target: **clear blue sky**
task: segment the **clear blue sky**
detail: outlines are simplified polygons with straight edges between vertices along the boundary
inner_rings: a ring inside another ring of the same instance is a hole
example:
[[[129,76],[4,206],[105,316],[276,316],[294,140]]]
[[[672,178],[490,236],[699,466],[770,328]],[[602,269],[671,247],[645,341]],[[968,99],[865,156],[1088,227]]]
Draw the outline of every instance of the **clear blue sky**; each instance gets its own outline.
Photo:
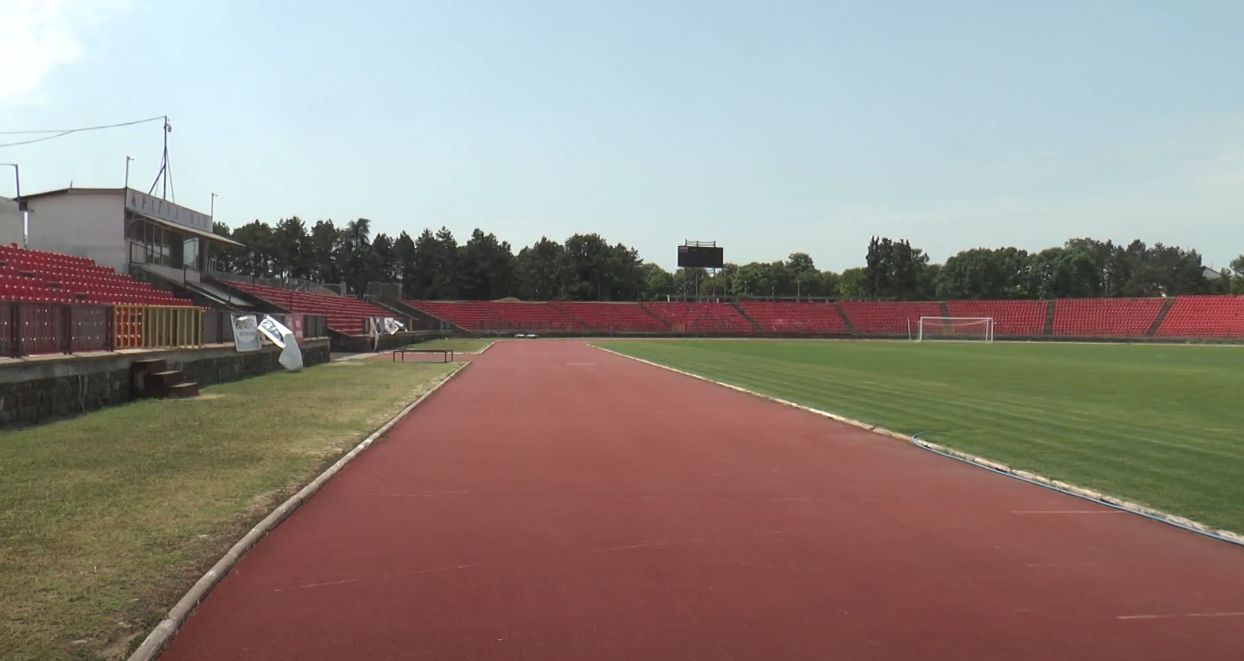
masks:
[[[1238,2],[546,2],[339,2],[261,3],[228,0],[31,2],[1,0],[0,130],[69,127],[169,114],[177,202],[205,210],[216,191],[218,218],[232,224],[297,215],[305,219],[371,217],[375,229],[393,234],[447,225],[463,240],[478,225],[519,247],[541,237],[593,231],[638,248],[644,258],[672,268],[675,245],[685,239],[720,240],[730,261],[771,260],[805,250],[822,269],[860,266],[871,234],[908,238],[939,262],[964,247],[1012,245],[1035,251],[1075,236],[1160,241],[1195,247],[1216,267],[1244,251],[1244,3]],[[134,156],[132,183],[145,190],[159,165],[160,128],[154,124],[0,150],[0,161],[20,161],[26,189],[121,185],[125,154]]]

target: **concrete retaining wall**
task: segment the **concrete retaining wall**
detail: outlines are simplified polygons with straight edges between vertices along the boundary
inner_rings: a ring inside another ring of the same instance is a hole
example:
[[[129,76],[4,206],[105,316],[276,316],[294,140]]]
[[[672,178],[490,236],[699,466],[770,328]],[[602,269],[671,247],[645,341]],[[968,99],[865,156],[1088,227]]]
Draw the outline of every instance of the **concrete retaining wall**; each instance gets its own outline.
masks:
[[[18,425],[34,424],[127,402],[134,399],[130,382],[130,365],[137,359],[164,358],[170,368],[184,371],[187,379],[205,386],[261,374],[279,369],[279,348],[267,346],[257,353],[237,353],[232,345],[192,350],[103,352],[70,356],[39,356],[0,362],[0,428]],[[327,339],[305,340],[301,348],[306,366],[329,361],[329,343]]]

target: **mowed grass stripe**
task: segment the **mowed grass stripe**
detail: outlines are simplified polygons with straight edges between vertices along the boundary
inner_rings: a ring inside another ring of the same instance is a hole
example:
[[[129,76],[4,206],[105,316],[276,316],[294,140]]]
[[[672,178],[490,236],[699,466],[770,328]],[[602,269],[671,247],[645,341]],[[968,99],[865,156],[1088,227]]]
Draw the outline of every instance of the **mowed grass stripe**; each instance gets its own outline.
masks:
[[[603,342],[602,346],[739,386],[909,433],[922,432],[924,438],[1022,468],[1124,497],[1236,531],[1244,531],[1244,410],[1237,401],[1244,388],[1244,349],[1234,347],[1031,344],[914,343],[890,342],[669,340]]]

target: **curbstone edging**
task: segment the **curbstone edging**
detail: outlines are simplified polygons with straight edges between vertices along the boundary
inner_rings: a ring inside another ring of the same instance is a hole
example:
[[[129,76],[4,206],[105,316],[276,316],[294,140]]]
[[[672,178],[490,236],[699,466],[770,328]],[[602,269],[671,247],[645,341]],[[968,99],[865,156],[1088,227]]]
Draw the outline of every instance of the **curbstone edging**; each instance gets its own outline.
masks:
[[[244,554],[286,518],[356,457],[385,435],[394,426],[408,415],[419,405],[472,363],[465,362],[456,367],[425,392],[374,431],[296,493],[280,504],[236,542],[177,602],[128,658],[128,661],[147,661],[157,658],[176,632],[221,579],[227,575]]]
[[[1244,547],[1244,535],[1229,530],[1217,529],[1200,522],[1106,494],[1020,469],[1015,469],[1005,464],[953,449],[918,438],[919,434],[908,435],[868,423],[751,390],[644,359],[628,355],[592,344],[593,348],[615,355],[791,407],[898,440],[906,441],[919,448],[948,458],[970,464],[1021,481],[1147,518],[1221,541]]]

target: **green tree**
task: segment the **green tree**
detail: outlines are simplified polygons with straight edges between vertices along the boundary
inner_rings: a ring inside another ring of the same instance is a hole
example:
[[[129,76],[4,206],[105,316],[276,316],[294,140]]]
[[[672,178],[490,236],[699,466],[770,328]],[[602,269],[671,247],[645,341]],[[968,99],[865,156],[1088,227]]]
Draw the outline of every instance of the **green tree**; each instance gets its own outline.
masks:
[[[1230,263],[1231,272],[1230,283],[1230,292],[1236,294],[1244,294],[1244,253]]]
[[[418,298],[414,288],[415,266],[415,246],[414,241],[407,232],[403,231],[394,242],[393,251],[393,277],[403,283],[403,298]]]
[[[515,261],[515,271],[517,282],[517,294],[527,300],[552,300],[561,296],[561,279],[560,269],[563,262],[564,247],[559,243],[543,236],[539,241],[519,251]]]
[[[644,263],[641,267],[644,279],[642,298],[646,300],[665,300],[667,296],[675,294],[673,275],[654,263]]]
[[[842,299],[851,300],[862,300],[869,297],[871,289],[871,281],[866,267],[845,269],[840,275],[838,285],[838,294]]]
[[[287,219],[281,219],[273,229],[272,236],[272,251],[274,275],[285,277],[306,278],[310,276],[310,263],[308,257],[307,243],[310,239],[305,225],[302,220],[295,216]]]
[[[367,269],[367,277],[369,282],[397,282],[401,280],[400,266],[397,260],[394,240],[384,233],[375,236],[371,243]]]
[[[374,263],[371,257],[370,222],[367,218],[359,218],[349,223],[340,234],[339,267],[348,288],[357,295],[365,293],[369,276],[373,275]]]
[[[231,245],[217,246],[213,244],[209,254],[214,263],[214,268],[225,273],[232,273],[237,271],[237,264],[239,249]],[[233,235],[228,225],[219,221],[215,221],[212,226],[213,234],[232,239]]]
[[[316,222],[311,231],[306,253],[309,265],[310,277],[320,282],[340,282],[342,278],[342,272],[338,265],[338,254],[341,242],[341,233],[331,220],[322,220]]]
[[[274,276],[273,262],[273,229],[265,223],[256,220],[239,227],[233,233],[233,238],[240,243],[244,244],[245,248],[238,248],[237,271],[255,278],[265,278]]]
[[[478,228],[473,231],[471,239],[461,248],[459,256],[459,265],[462,289],[460,294],[471,299],[493,299],[511,296],[514,292],[515,258],[508,242],[499,241],[493,233],[486,234]]]
[[[980,248],[963,251],[949,258],[939,270],[935,282],[935,297],[943,299],[997,299],[1022,298],[1028,295],[1030,260],[1026,251],[1008,247],[999,249]]]
[[[561,290],[564,296],[573,300],[606,300],[605,281],[605,272],[608,267],[610,245],[598,234],[579,235],[575,234],[566,240],[560,263]]]
[[[866,257],[867,297],[882,300],[911,300],[931,296],[933,289],[928,257],[920,250],[912,247],[907,240],[892,241],[888,238],[872,237]]]
[[[812,258],[807,253],[797,252],[789,255],[788,259],[784,266],[790,279],[790,283],[795,289],[794,294],[799,297],[817,296],[821,294],[820,285],[821,287],[820,275],[815,266]],[[787,296],[791,292],[784,292]]]

